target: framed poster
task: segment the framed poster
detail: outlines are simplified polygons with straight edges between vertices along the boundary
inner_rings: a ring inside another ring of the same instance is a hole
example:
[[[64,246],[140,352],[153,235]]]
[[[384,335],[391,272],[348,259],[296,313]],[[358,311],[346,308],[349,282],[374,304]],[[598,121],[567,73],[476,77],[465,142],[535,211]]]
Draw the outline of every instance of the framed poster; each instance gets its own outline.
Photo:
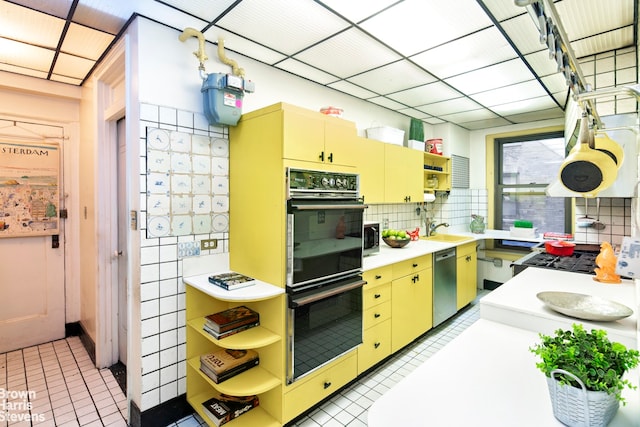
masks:
[[[51,235],[59,234],[60,222],[59,216],[60,200],[60,145],[55,143],[17,143],[0,141],[0,238]]]

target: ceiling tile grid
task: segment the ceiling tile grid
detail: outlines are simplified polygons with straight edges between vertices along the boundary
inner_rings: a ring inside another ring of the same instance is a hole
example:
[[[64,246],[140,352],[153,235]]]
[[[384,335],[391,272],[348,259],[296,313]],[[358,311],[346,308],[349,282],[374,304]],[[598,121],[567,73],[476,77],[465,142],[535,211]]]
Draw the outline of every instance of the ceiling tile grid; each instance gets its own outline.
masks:
[[[540,34],[532,7],[517,7],[513,0],[371,0],[366,2],[337,0],[138,0],[130,2],[104,0],[0,0],[0,70],[77,85],[82,84],[134,14],[144,16],[177,30],[192,27],[202,31],[210,44],[224,38],[226,49],[341,92],[431,124],[450,122],[467,129],[473,129],[561,117],[569,94],[567,83]],[[563,28],[588,83],[597,88],[637,83],[636,33],[639,3],[634,0],[553,0]],[[636,105],[635,98],[615,98],[600,103],[608,111],[628,111]],[[534,0],[549,8],[551,0]]]

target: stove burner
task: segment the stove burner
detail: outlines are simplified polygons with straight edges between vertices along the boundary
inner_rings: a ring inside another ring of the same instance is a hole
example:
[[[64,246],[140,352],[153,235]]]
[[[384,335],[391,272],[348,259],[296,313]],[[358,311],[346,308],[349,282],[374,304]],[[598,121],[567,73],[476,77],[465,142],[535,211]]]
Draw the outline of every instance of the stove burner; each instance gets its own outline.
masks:
[[[595,262],[596,253],[580,252],[574,252],[574,254],[570,256],[557,256],[546,253],[539,253],[528,259],[522,261],[522,265],[554,269],[564,271],[576,272],[588,274],[595,274],[594,270],[597,266]]]

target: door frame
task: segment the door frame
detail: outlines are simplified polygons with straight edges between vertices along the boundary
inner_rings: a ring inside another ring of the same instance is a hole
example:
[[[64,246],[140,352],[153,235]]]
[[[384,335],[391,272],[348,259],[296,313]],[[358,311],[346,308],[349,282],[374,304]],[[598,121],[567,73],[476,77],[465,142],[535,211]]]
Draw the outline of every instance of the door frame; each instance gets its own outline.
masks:
[[[125,116],[126,111],[125,68],[125,44],[122,39],[112,50],[95,75],[96,115],[96,155],[97,159],[96,186],[96,221],[98,262],[96,304],[96,367],[105,368],[117,363],[119,358],[118,339],[118,256],[114,254],[121,250],[126,253],[130,252],[129,244],[124,248],[118,248],[118,216],[113,207],[117,205],[117,121]],[[130,280],[131,267],[129,262],[127,276]],[[130,311],[131,301],[127,302],[126,312]],[[124,198],[130,200],[129,193]],[[130,188],[127,182],[124,187]]]

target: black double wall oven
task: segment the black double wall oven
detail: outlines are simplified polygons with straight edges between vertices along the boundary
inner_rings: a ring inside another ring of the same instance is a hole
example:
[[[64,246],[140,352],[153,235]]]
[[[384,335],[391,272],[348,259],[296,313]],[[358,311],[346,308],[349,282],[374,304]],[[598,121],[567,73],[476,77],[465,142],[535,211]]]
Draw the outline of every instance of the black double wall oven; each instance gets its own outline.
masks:
[[[362,341],[362,287],[365,283],[362,278],[363,238],[363,220],[365,205],[359,198],[359,177],[355,174],[295,169],[287,169],[287,276],[286,287],[288,299],[287,320],[287,380],[290,384],[358,346]]]

